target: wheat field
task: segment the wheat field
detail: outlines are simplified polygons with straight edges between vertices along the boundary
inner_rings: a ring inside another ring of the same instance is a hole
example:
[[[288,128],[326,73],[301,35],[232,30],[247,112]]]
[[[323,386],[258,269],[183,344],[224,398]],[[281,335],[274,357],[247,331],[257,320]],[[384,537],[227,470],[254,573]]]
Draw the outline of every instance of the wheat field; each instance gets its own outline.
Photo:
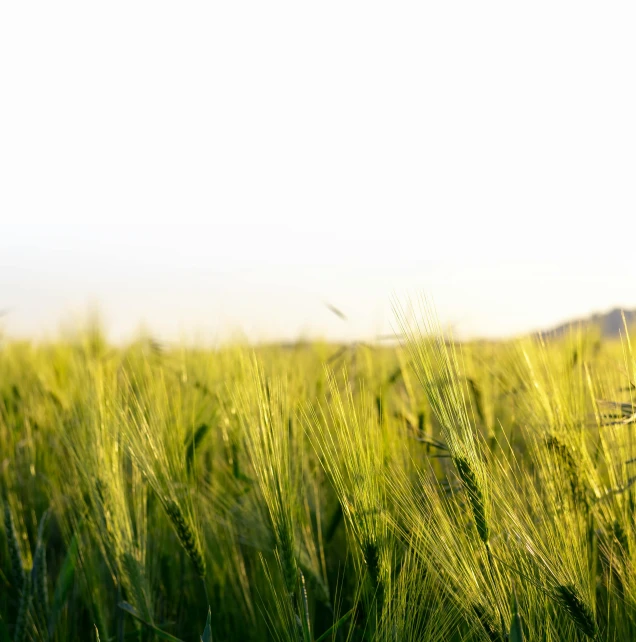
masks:
[[[0,641],[181,640],[316,642],[628,641],[636,639],[636,404],[636,361],[626,329],[621,340],[605,340],[594,328],[573,330],[567,336],[453,344],[426,305],[415,314],[397,311],[396,345],[301,343],[291,346],[230,345],[217,349],[161,346],[146,336],[125,347],[110,346],[97,328],[46,344],[4,340],[0,348],[0,483],[3,516],[0,527]]]

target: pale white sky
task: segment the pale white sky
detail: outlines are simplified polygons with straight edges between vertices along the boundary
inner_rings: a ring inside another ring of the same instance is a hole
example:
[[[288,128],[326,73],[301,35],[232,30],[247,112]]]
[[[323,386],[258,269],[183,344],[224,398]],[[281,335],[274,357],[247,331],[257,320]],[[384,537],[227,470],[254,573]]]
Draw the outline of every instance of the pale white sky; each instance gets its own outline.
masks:
[[[0,325],[13,334],[52,334],[61,322],[97,303],[113,338],[127,338],[143,321],[161,337],[224,336],[236,329],[255,339],[320,335],[347,339],[391,331],[390,296],[424,292],[433,297],[443,320],[454,324],[460,333],[493,336],[514,333],[616,305],[636,306],[636,270],[632,249],[636,235],[636,38],[636,5],[629,2],[277,2],[9,2],[0,4],[0,308],[9,308]],[[345,324],[323,307],[328,300],[350,316]]]

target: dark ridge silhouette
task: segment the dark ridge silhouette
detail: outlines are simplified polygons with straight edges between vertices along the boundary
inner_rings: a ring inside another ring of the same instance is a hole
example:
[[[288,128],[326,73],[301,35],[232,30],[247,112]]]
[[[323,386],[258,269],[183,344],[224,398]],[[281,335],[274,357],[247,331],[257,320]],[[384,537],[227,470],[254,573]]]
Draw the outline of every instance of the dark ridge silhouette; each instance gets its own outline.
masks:
[[[553,328],[548,330],[540,331],[539,334],[545,337],[558,337],[566,334],[569,330],[579,327],[583,329],[594,327],[600,328],[602,337],[607,338],[618,338],[624,331],[624,327],[623,314],[628,328],[636,323],[636,309],[630,309],[615,308],[605,313],[595,313],[587,317],[568,321]]]

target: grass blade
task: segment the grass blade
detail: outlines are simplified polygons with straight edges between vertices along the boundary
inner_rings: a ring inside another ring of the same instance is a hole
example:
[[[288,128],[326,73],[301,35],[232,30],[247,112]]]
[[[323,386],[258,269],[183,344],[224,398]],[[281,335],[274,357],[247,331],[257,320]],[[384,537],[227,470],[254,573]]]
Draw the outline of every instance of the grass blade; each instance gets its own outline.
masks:
[[[510,628],[510,632],[508,638],[509,642],[523,642],[524,638],[521,618],[519,613],[516,592],[514,594],[514,599],[513,614]]]
[[[334,635],[337,631],[352,615],[355,609],[355,607],[346,613],[326,631],[317,638],[314,642],[322,642],[327,639],[329,635]]]
[[[212,642],[213,638],[212,639],[211,626],[211,610],[209,606],[207,617],[206,624],[205,628],[201,637],[201,642]]]
[[[132,616],[150,630],[152,630],[158,638],[172,642],[183,642],[182,640],[160,629],[156,626],[148,622],[140,616],[133,606],[126,602],[119,602],[118,607]]]

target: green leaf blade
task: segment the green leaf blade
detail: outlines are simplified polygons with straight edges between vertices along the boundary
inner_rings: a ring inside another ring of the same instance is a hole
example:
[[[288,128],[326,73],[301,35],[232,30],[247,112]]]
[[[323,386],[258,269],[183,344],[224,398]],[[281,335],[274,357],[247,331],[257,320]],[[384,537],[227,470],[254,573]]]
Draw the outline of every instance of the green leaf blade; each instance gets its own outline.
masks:
[[[201,638],[201,642],[213,642],[211,630],[211,610],[209,606],[208,613],[206,621],[206,625]]]

